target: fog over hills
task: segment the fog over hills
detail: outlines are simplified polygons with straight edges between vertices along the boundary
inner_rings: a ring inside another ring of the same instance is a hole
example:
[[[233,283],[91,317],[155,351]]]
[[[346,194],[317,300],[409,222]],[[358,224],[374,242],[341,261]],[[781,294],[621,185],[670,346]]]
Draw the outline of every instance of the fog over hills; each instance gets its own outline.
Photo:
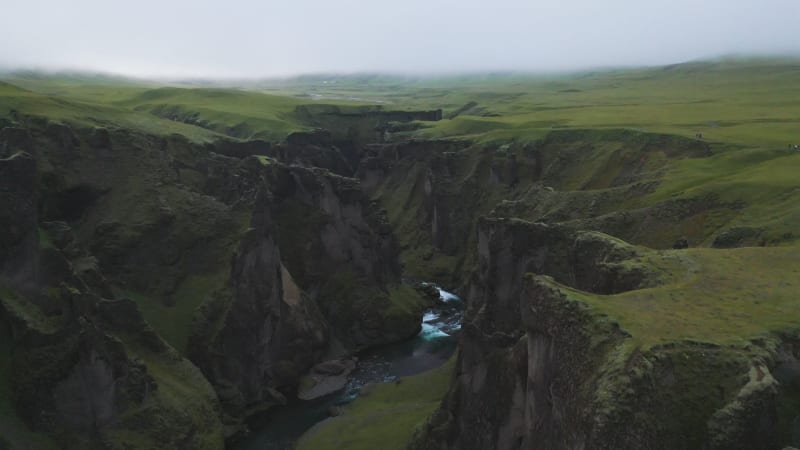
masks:
[[[47,0],[8,3],[0,20],[0,68],[77,69],[142,76],[197,77],[261,77],[323,72],[451,73],[496,70],[554,71],[597,67],[666,64],[727,54],[786,54],[800,51],[796,20],[800,15],[800,3],[789,0],[691,2],[687,0],[644,2],[621,0],[594,2],[589,0],[547,1],[501,0],[493,2],[441,0],[434,3],[416,0],[390,4],[360,0],[334,3],[312,0],[289,2],[257,2],[253,0],[177,2],[107,2],[87,0],[66,3]]]

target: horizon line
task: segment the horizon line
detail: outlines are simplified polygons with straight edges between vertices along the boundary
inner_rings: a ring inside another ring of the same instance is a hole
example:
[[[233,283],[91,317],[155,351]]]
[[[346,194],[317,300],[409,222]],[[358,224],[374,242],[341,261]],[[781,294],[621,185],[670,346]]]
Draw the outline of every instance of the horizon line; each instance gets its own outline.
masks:
[[[275,81],[293,81],[305,78],[339,78],[382,77],[416,79],[443,79],[463,77],[496,76],[564,76],[582,74],[590,72],[610,72],[621,70],[649,69],[700,63],[729,62],[745,62],[749,60],[800,61],[800,53],[783,53],[763,54],[727,54],[709,57],[691,59],[665,64],[615,64],[588,66],[580,68],[523,69],[519,68],[495,68],[442,71],[428,71],[420,70],[404,72],[392,70],[312,71],[281,75],[201,75],[133,74],[122,71],[73,67],[60,67],[0,65],[0,75],[10,76],[27,74],[43,76],[69,76],[102,77],[141,82],[182,83],[213,83],[238,82],[253,83]]]

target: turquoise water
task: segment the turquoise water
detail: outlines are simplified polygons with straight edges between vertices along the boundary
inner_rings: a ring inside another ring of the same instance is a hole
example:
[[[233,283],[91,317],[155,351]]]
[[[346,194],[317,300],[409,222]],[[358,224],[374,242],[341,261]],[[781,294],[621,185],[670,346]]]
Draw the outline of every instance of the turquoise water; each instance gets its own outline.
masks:
[[[438,367],[446,362],[456,350],[464,306],[461,300],[452,293],[439,289],[441,303],[424,314],[421,331],[415,338],[358,354],[358,367],[352,374],[345,389],[341,392],[310,401],[293,400],[289,405],[273,409],[266,413],[253,417],[248,423],[252,433],[229,447],[236,450],[290,450],[297,439],[312,426],[330,416],[329,412],[331,408],[345,405],[357,398],[361,388],[368,383],[391,382],[401,377],[413,375]]]

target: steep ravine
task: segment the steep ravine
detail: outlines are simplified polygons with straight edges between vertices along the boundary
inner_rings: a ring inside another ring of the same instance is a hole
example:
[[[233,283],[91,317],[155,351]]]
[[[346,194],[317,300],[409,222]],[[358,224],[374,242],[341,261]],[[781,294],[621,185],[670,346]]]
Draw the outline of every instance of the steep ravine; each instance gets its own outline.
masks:
[[[12,341],[3,347],[1,381],[8,389],[0,411],[33,433],[49,436],[65,448],[156,447],[217,449],[227,443],[247,448],[284,445],[353,398],[364,383],[390,380],[436,367],[452,353],[461,313],[445,314],[402,278],[412,277],[459,288],[466,300],[455,377],[439,409],[416,433],[413,449],[706,448],[710,449],[765,448],[795,444],[800,350],[796,333],[768,333],[740,342],[648,336],[638,318],[610,306],[619,295],[662,294],[668,299],[704,267],[760,262],[750,253],[727,252],[720,260],[699,249],[652,251],[716,241],[741,205],[709,194],[650,200],[672,160],[709,158],[710,145],[682,137],[618,130],[559,130],[531,143],[385,139],[391,120],[412,121],[413,115],[374,113],[342,117],[336,109],[303,110],[316,125],[345,125],[330,132],[295,133],[282,144],[225,141],[200,145],[179,136],[154,136],[126,129],[76,128],[39,118],[23,118],[0,131],[0,220],[8,232],[0,236],[0,331]],[[700,289],[680,306],[687,309],[715,292]],[[788,278],[772,286],[793,289]],[[241,439],[246,424],[254,433]]]
[[[358,181],[319,168],[285,164],[262,154],[223,155],[223,146],[196,145],[179,136],[159,137],[122,129],[83,129],[35,118],[20,118],[20,122],[0,130],[0,164],[5,233],[0,248],[0,320],[14,342],[3,350],[9,367],[0,375],[12,394],[0,407],[33,432],[53,436],[67,448],[104,447],[107,441],[140,448],[157,441],[176,448],[220,448],[224,438],[240,431],[243,420],[258,411],[284,402],[312,366],[347,354],[411,338],[417,333],[428,301],[410,286],[402,284],[396,244],[382,211],[363,194]]]
[[[618,130],[556,131],[536,143],[402,142],[375,146],[358,171],[366,188],[385,206],[401,247],[403,261],[410,274],[425,273],[450,283],[464,283],[467,305],[454,386],[412,446],[419,449],[759,448],[771,449],[800,444],[796,437],[798,372],[792,368],[797,358],[795,325],[764,323],[749,335],[737,330],[731,340],[726,322],[705,325],[700,318],[693,330],[684,315],[713,318],[727,308],[730,319],[768,314],[771,308],[748,309],[772,297],[775,286],[788,284],[777,277],[768,288],[758,278],[732,280],[725,270],[740,270],[740,264],[767,264],[752,270],[773,270],[769,251],[718,252],[708,249],[680,249],[714,243],[727,234],[726,223],[745,206],[738,202],[722,202],[716,194],[692,194],[682,198],[649,200],[672,163],[712,156],[711,145],[679,137]],[[640,299],[660,298],[664,312],[679,329],[660,334],[637,321],[652,319],[646,305],[640,320],[633,302],[613,315],[603,309],[603,298],[614,297],[615,304],[634,296]],[[728,306],[738,289],[747,290],[744,301]],[[684,276],[701,282],[684,293]],[[657,249],[679,248],[662,253],[630,244],[618,238]],[[708,286],[721,286],[719,292],[707,292]],[[740,240],[736,246],[752,245],[753,241]],[[694,311],[693,303],[702,303],[704,309]],[[791,301],[791,285],[783,295]],[[684,336],[703,335],[695,341]],[[626,316],[627,323],[612,317]]]
[[[346,383],[341,390],[314,400],[293,399],[285,406],[275,408],[249,420],[250,434],[232,444],[230,448],[237,450],[289,450],[300,436],[315,424],[326,419],[357,398],[362,388],[368,384],[392,382],[401,378],[433,369],[445,363],[455,351],[462,318],[463,304],[458,297],[439,288],[440,302],[425,312],[419,334],[409,340],[357,353],[355,370],[348,375]]]
[[[637,291],[649,292],[686,274],[686,258],[677,250],[656,253],[599,233],[512,219],[483,219],[479,226],[479,266],[467,292],[469,299],[460,346],[456,380],[444,401],[411,447],[415,449],[669,449],[682,448],[733,449],[774,449],[797,442],[790,423],[797,418],[795,386],[798,380],[796,338],[792,333],[766,335],[746,345],[729,345],[683,340],[643,346],[641,329],[635,336],[603,311],[603,297]]]

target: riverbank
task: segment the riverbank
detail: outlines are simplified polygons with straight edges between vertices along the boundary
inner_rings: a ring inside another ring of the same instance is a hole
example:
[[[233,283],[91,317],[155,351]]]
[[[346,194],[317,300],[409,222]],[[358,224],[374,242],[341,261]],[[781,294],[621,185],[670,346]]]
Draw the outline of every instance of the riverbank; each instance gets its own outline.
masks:
[[[418,417],[426,418],[447,390],[450,363],[456,350],[464,309],[463,302],[454,294],[437,287],[440,297],[438,304],[425,312],[420,332],[412,339],[359,353],[357,368],[350,375],[344,390],[309,401],[294,399],[286,406],[274,408],[249,420],[250,434],[229,447],[235,450],[291,450],[301,435],[314,428],[314,436],[319,430],[315,425],[326,423],[336,415],[344,412],[343,418],[335,417],[340,422],[347,422],[346,417],[357,418],[363,411],[378,410],[398,415],[397,419],[405,422],[395,424],[400,432],[414,429]],[[349,407],[350,403],[364,395],[364,391],[369,393],[370,400]],[[404,399],[403,406],[392,413],[386,408],[392,405],[384,403],[398,403],[399,399]],[[422,382],[426,388],[416,391],[408,387]],[[348,445],[339,448],[352,448]]]
[[[337,449],[360,450],[400,450],[405,449],[416,431],[422,426],[439,405],[449,386],[454,374],[456,356],[454,354],[445,365],[429,371],[392,382],[370,386],[353,402],[345,408],[341,416],[329,418],[317,424],[304,434],[297,443],[296,450],[332,450]]]

